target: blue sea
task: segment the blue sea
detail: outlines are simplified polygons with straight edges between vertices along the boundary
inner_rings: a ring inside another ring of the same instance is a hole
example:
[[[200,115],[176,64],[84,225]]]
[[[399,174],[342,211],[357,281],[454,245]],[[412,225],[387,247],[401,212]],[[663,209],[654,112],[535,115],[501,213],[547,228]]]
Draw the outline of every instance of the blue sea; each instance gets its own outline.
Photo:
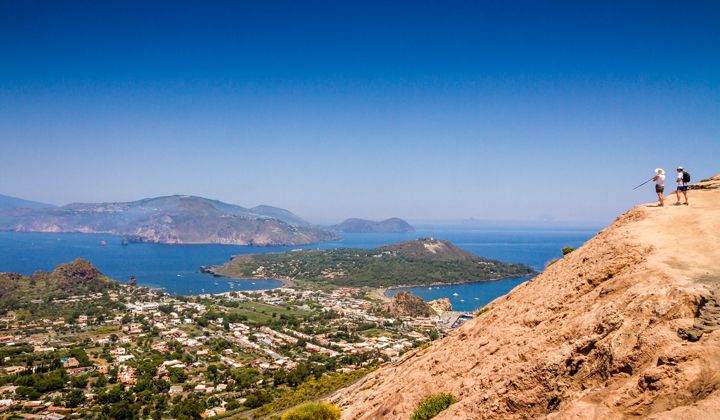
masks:
[[[104,274],[125,283],[133,274],[141,285],[163,289],[172,294],[186,295],[245,290],[259,290],[278,287],[281,283],[276,280],[232,280],[214,277],[199,271],[201,265],[221,264],[234,255],[256,253],[283,252],[295,249],[328,249],[340,247],[370,248],[422,237],[433,237],[450,241],[463,249],[485,257],[502,261],[525,263],[541,271],[547,262],[561,255],[560,249],[566,246],[577,247],[594,235],[600,228],[511,228],[427,226],[418,228],[417,232],[405,234],[344,234],[341,240],[306,246],[261,247],[222,245],[183,245],[137,244],[121,245],[121,238],[109,235],[69,233],[34,233],[0,232],[0,272],[18,272],[28,274],[38,270],[51,271],[56,265],[82,257],[96,265]],[[455,310],[471,310],[481,307],[528,278],[435,287],[409,288],[413,293],[427,300],[449,297]],[[398,289],[389,291],[389,295],[396,293]],[[105,241],[108,245],[102,246],[100,241]]]

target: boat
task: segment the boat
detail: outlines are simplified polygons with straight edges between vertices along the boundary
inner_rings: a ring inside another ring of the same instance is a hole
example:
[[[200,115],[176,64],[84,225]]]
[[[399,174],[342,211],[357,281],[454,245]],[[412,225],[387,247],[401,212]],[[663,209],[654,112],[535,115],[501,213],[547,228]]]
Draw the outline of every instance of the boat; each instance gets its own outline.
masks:
[[[452,296],[458,296],[460,295],[456,292],[452,294],[454,295]]]
[[[101,240],[100,243],[101,246],[107,246],[107,242],[105,240]]]

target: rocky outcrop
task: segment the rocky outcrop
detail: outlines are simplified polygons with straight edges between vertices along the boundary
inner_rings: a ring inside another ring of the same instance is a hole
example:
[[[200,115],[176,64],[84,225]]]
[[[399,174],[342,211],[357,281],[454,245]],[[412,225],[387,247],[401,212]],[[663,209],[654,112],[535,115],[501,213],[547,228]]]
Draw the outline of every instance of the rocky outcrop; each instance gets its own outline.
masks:
[[[429,317],[436,314],[430,305],[418,297],[409,292],[404,291],[396,294],[389,302],[384,305],[383,310],[384,313],[392,317],[398,318],[403,317]]]
[[[428,302],[428,305],[434,310],[436,314],[440,315],[446,312],[452,311],[452,304],[449,298],[441,298]]]
[[[592,239],[548,268],[545,272],[488,305],[488,310],[427,348],[411,352],[395,363],[380,369],[331,398],[341,408],[345,419],[407,419],[421,400],[431,394],[450,392],[458,401],[436,417],[440,419],[513,419],[544,418],[561,419],[650,417],[659,419],[720,417],[720,334],[717,330],[720,314],[717,302],[720,274],[720,177],[704,182],[690,194],[690,206],[657,207],[643,204],[626,213]]]

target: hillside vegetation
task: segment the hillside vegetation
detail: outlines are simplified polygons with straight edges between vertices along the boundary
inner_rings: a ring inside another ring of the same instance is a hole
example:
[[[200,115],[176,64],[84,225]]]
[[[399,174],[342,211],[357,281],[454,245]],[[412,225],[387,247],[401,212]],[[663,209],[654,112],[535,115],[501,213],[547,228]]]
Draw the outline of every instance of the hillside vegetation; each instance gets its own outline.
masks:
[[[24,275],[16,273],[0,273],[0,313],[12,310],[34,308],[41,311],[50,301],[58,299],[65,299],[72,296],[83,295],[105,292],[119,287],[119,283],[106,277],[95,267],[87,261],[81,259],[77,259],[69,263],[58,265],[53,272],[38,271],[30,275]]]
[[[241,278],[290,278],[303,281],[355,287],[360,286],[378,287],[480,281],[517,276],[527,276],[535,273],[528,265],[512,264],[486,259],[467,252],[446,241],[425,238],[372,249],[361,249],[343,248],[330,250],[244,255],[234,257],[225,265],[212,267],[208,270],[217,275]]]

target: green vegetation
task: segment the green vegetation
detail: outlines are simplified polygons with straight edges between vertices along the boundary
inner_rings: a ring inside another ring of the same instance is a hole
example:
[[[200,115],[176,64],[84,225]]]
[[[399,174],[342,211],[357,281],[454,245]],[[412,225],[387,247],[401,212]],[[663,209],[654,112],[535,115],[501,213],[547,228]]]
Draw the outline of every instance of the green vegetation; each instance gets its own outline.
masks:
[[[340,418],[341,412],[337,407],[331,404],[320,402],[316,403],[307,403],[282,415],[281,420],[335,420]]]
[[[274,278],[288,278],[318,284],[357,287],[361,286],[378,287],[491,280],[506,277],[531,275],[535,272],[528,265],[504,263],[476,256],[460,249],[448,242],[431,239],[422,239],[374,249],[338,249],[318,251],[301,251],[284,253],[245,255],[236,257],[224,265],[211,269],[215,274],[241,278],[263,277]]]
[[[566,255],[574,251],[574,248],[570,247],[566,247],[562,248],[562,254],[565,255]]]
[[[76,295],[84,295],[105,292],[119,288],[119,283],[109,279],[101,274],[97,269],[85,260],[78,259],[69,263],[58,266],[54,272],[37,271],[31,275],[23,275],[15,273],[0,273],[0,313],[10,310],[26,310],[32,313],[47,313],[58,315],[56,306],[49,302],[56,300],[63,300]]]
[[[231,313],[235,314],[248,320],[263,323],[269,322],[274,318],[282,316],[288,317],[288,318],[309,316],[310,312],[287,307],[256,302],[239,302],[237,307],[232,309]]]
[[[257,415],[267,415],[317,399],[346,386],[354,382],[373,370],[374,369],[361,369],[350,372],[324,376],[318,379],[311,379],[302,383],[295,389],[282,395],[271,403],[264,406],[257,411]]]
[[[478,317],[483,314],[489,311],[490,309],[490,307],[489,306],[485,306],[476,311],[475,316]]]
[[[334,308],[356,305],[368,315],[375,308],[362,290],[313,290],[282,289],[257,292],[239,292],[215,296],[175,297],[144,288],[122,285],[106,278],[87,262],[79,260],[59,267],[52,273],[39,272],[32,275],[0,274],[4,285],[21,289],[31,297],[20,296],[13,290],[0,289],[0,296],[11,310],[1,311],[3,333],[12,343],[0,343],[0,387],[14,386],[16,405],[9,410],[11,418],[29,411],[25,404],[41,400],[45,406],[35,414],[46,415],[46,411],[61,411],[69,418],[158,419],[162,418],[197,419],[202,417],[235,418],[242,413],[279,419],[285,410],[298,407],[289,418],[337,418],[339,412],[322,405],[299,406],[322,398],[362,377],[393,356],[378,351],[378,343],[402,347],[398,354],[409,351],[438,334],[421,323],[363,320],[347,316]],[[34,339],[42,334],[53,338],[40,343]],[[42,293],[53,293],[52,301]]]
[[[456,400],[450,393],[442,393],[430,396],[421,401],[417,408],[411,417],[411,420],[425,420],[433,418],[453,404]]]

